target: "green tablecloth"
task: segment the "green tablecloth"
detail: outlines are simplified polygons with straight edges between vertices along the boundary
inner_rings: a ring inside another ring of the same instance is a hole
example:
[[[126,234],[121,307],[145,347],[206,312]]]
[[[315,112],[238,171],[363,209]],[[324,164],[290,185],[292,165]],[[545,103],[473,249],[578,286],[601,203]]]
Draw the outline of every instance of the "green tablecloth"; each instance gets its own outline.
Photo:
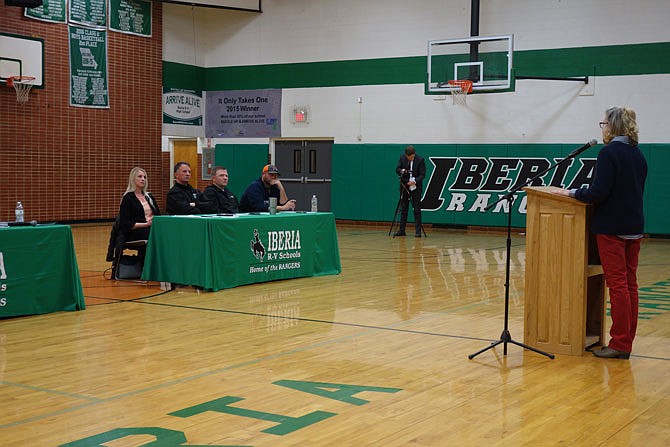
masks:
[[[0,318],[24,315],[41,314],[58,311],[72,311],[85,309],[85,303],[70,226],[52,225],[50,226],[39,226],[0,228]]]
[[[156,216],[152,224],[143,271],[142,279],[197,286],[213,291],[245,284],[298,277],[339,274],[341,270],[335,220],[332,213],[296,213],[289,212],[273,215],[197,216]]]

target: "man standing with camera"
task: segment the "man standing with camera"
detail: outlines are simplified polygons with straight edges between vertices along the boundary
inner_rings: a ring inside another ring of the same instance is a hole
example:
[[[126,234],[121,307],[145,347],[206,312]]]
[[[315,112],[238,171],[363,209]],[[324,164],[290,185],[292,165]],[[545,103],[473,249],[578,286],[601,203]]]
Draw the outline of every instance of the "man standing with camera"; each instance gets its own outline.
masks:
[[[406,147],[405,152],[400,158],[396,168],[396,172],[399,177],[400,183],[400,203],[401,217],[399,230],[395,234],[395,236],[406,236],[405,229],[407,221],[409,203],[411,202],[414,211],[415,231],[415,237],[422,237],[421,207],[422,185],[426,172],[425,161],[421,156],[417,155],[414,147],[411,145]]]

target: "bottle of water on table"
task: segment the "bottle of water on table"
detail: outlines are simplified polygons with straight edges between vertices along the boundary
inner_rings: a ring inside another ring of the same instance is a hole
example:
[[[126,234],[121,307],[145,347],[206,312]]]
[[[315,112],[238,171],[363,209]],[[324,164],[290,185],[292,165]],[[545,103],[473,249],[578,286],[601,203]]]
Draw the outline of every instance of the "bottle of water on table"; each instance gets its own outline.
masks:
[[[311,199],[311,212],[317,212],[318,210],[318,200],[316,194],[314,194]]]
[[[21,201],[18,201],[15,210],[15,221],[18,222],[23,223],[24,221],[24,209]]]

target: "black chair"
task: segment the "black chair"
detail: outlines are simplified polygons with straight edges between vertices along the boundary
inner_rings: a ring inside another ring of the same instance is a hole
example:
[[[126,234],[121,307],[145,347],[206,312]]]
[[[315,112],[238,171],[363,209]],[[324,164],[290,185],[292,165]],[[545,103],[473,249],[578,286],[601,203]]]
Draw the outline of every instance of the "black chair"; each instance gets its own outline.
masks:
[[[118,280],[140,280],[144,263],[144,257],[146,249],[147,240],[137,240],[135,241],[128,241],[121,244],[117,249],[112,265],[112,278]],[[137,254],[126,254],[127,250],[135,251]]]
[[[106,260],[112,262],[110,279],[121,280],[140,280],[144,262],[144,258],[146,250],[147,240],[136,240],[126,241],[126,236],[119,231],[119,217],[117,217],[111,231]],[[128,255],[128,251],[136,253]]]

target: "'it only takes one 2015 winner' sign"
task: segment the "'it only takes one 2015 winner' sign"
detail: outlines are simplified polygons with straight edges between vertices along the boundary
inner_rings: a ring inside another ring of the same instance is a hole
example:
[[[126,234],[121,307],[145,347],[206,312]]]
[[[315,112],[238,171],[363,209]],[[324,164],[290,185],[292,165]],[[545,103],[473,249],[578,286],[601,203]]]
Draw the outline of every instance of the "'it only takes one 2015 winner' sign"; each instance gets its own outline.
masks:
[[[265,89],[261,90],[208,91],[206,97],[206,124],[205,133],[207,137],[229,138],[277,137],[281,136],[281,103],[282,91],[278,89]]]

